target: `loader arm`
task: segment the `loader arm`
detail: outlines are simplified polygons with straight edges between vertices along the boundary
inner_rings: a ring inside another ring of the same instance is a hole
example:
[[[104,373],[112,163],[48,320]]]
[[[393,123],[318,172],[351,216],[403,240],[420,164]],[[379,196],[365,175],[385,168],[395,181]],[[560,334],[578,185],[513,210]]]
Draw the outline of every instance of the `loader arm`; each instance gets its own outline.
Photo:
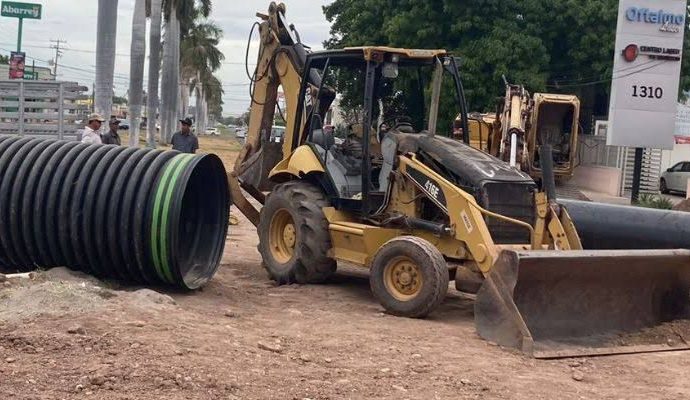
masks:
[[[252,78],[253,89],[251,95],[249,123],[245,145],[237,157],[233,171],[228,176],[234,205],[256,226],[259,220],[258,209],[250,203],[242,189],[262,204],[265,199],[263,192],[269,191],[271,187],[269,176],[272,169],[304,141],[306,110],[298,117],[299,96],[308,50],[302,43],[293,25],[289,25],[285,18],[285,4],[272,2],[269,7],[268,14],[256,13],[262,22],[258,24],[260,35],[260,44],[256,69]],[[286,126],[282,144],[270,143],[270,136],[276,109],[279,105],[278,96],[281,86],[286,107],[282,115],[286,122]],[[327,109],[334,95],[325,87],[320,94],[319,109]],[[304,75],[312,89],[320,86],[321,76],[313,70]],[[316,91],[310,90],[313,97],[317,96]]]

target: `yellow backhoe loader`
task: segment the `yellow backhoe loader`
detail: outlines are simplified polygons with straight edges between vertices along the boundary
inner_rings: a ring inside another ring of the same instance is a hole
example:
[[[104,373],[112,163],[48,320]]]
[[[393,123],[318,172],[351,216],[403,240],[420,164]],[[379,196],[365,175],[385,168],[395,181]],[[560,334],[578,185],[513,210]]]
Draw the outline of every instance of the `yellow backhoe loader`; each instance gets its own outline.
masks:
[[[250,121],[246,143],[229,178],[235,204],[258,229],[260,254],[270,278],[281,284],[323,282],[334,274],[339,262],[370,269],[370,289],[389,314],[410,317],[426,317],[444,300],[451,279],[459,291],[476,294],[475,321],[480,336],[502,345],[517,348],[537,357],[603,352],[593,348],[609,345],[607,335],[649,326],[684,316],[688,305],[690,252],[682,250],[660,251],[585,251],[566,209],[557,203],[552,190],[541,193],[529,175],[501,160],[452,138],[452,130],[439,127],[439,98],[453,96],[462,115],[467,113],[456,58],[442,50],[416,50],[369,46],[310,52],[303,46],[294,27],[285,21],[285,5],[272,3],[267,14],[258,14],[261,45],[253,85]],[[359,101],[347,140],[339,145],[322,120],[337,95],[350,104]],[[280,109],[288,123],[281,143],[269,140],[279,86],[284,91],[285,107]],[[442,87],[453,87],[452,93],[442,93]]]
[[[458,115],[454,123],[454,136],[460,140],[465,140],[474,147],[482,150],[526,172],[534,179],[541,179],[542,175],[541,156],[538,151],[540,145],[546,144],[551,145],[556,180],[566,180],[572,177],[575,168],[578,141],[580,104],[578,96],[546,93],[537,93],[532,96],[522,85],[512,85],[505,81],[506,93],[499,103],[496,113],[470,113],[467,117],[468,133],[466,138],[462,129],[463,114]]]

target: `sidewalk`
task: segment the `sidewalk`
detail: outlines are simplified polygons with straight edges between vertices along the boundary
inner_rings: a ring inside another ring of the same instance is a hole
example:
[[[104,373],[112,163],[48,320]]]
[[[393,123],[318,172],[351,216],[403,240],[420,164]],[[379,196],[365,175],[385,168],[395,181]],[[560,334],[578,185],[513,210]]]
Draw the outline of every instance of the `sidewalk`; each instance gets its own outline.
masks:
[[[588,197],[591,201],[595,202],[611,204],[624,205],[630,205],[630,193],[625,193],[626,197],[611,196],[611,195],[604,193],[579,189],[581,193]],[[668,199],[675,205],[686,199],[683,195],[667,194],[662,194],[658,196]]]

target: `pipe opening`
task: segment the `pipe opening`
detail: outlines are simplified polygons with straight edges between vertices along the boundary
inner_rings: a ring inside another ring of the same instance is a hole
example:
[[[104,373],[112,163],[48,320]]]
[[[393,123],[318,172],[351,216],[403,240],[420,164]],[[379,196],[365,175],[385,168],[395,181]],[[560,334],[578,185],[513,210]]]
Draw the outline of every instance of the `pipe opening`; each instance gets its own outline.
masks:
[[[189,165],[180,186],[185,191],[181,194],[182,200],[179,204],[179,217],[176,229],[173,233],[179,271],[185,286],[191,289],[195,289],[207,282],[214,274],[219,264],[227,232],[227,222],[229,210],[229,191],[226,178],[221,160],[216,156],[208,155]]]

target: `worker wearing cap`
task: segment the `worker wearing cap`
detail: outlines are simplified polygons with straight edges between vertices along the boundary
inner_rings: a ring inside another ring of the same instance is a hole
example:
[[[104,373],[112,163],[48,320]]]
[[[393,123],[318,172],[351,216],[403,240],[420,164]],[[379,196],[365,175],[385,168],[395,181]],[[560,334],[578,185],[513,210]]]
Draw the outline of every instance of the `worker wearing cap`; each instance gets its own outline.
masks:
[[[87,144],[102,144],[101,135],[97,132],[100,130],[101,126],[104,121],[103,117],[98,114],[91,114],[88,118],[88,122],[84,129],[82,134],[82,138],[81,142]]]
[[[189,117],[185,119],[180,121],[181,125],[180,131],[174,134],[171,141],[173,149],[185,153],[195,153],[198,148],[198,140],[196,136],[191,132],[192,121]]]
[[[109,131],[100,136],[103,144],[121,145],[121,140],[118,133],[119,125],[121,121],[113,117],[109,122]]]

